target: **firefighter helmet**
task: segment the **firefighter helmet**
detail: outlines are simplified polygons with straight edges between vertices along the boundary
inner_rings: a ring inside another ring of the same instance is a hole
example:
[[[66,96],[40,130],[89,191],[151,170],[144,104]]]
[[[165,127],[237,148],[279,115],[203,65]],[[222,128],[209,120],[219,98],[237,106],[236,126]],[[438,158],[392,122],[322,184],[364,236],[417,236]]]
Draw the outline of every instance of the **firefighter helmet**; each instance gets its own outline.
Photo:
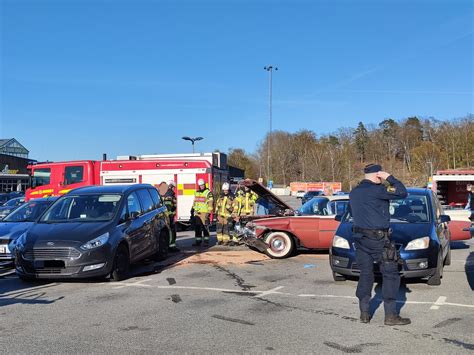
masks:
[[[228,191],[230,188],[230,187],[229,183],[225,182],[222,186],[222,190],[224,190]]]
[[[198,185],[201,186],[205,185],[205,181],[202,179],[198,179]]]

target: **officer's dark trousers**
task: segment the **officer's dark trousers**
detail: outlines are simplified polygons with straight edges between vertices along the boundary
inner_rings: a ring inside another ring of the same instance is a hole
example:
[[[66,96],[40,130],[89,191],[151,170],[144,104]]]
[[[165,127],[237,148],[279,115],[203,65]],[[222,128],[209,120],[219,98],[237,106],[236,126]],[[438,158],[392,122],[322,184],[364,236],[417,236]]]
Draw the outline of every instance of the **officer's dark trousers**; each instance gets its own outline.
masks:
[[[359,300],[360,312],[369,312],[369,306],[374,280],[374,261],[378,263],[381,272],[383,276],[383,283],[382,287],[385,315],[397,315],[396,305],[396,301],[400,283],[400,277],[398,271],[398,264],[395,262],[384,262],[382,259],[384,243],[384,239],[380,240],[373,239],[365,236],[360,237],[355,240],[356,252],[356,260],[360,270],[360,276],[357,288],[356,295]]]

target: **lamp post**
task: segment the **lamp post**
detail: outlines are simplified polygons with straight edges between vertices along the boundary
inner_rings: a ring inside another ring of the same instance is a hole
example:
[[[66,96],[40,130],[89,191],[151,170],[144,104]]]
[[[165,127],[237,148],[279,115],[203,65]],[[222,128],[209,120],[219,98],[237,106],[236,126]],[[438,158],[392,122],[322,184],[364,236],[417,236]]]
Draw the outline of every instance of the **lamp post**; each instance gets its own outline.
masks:
[[[278,68],[271,65],[269,65],[264,67],[264,71],[265,69],[269,74],[269,132],[267,146],[267,163],[268,167],[267,172],[268,175],[267,178],[269,182],[271,178],[270,158],[271,154],[271,145],[272,123],[272,76],[273,70],[277,71],[279,69]]]
[[[183,140],[186,140],[191,141],[192,145],[192,149],[193,153],[195,153],[194,146],[195,142],[204,139],[203,137],[196,137],[192,138],[187,136],[182,137]]]

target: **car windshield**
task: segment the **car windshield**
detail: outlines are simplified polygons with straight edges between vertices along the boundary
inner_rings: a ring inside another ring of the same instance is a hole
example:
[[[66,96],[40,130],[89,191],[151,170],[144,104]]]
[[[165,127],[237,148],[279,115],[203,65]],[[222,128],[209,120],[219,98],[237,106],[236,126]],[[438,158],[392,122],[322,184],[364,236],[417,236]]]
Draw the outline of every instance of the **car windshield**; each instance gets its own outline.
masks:
[[[45,214],[41,217],[40,222],[45,223],[87,222],[109,221],[115,216],[121,200],[122,196],[118,194],[87,194],[85,195],[67,195],[61,198],[48,209]]]
[[[314,198],[303,204],[303,205],[299,210],[299,212],[303,215],[329,215],[328,206],[328,202],[330,201],[326,198]]]
[[[347,208],[349,200],[334,200],[330,201],[328,198],[322,197],[315,197],[309,201],[304,204],[299,210],[301,215],[317,215],[322,216],[331,215],[343,215]]]
[[[10,207],[15,206],[21,203],[21,198],[15,198],[13,199],[12,199],[5,203],[4,206],[8,206]]]
[[[50,204],[45,202],[38,202],[32,201],[27,203],[16,209],[8,215],[5,218],[2,222],[32,222],[37,220],[39,216],[43,213]]]
[[[410,194],[404,199],[394,200],[390,201],[389,211],[390,215],[390,223],[419,223],[430,222],[430,214],[428,206],[428,201],[425,195]],[[349,210],[343,221],[352,222],[353,220]]]

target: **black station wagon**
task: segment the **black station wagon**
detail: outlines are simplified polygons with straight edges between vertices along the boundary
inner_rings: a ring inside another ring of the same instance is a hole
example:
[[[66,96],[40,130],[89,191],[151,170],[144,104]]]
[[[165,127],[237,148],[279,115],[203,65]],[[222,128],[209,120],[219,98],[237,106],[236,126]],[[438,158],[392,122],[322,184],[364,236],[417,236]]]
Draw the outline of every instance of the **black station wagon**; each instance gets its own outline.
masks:
[[[167,258],[169,239],[169,224],[166,209],[155,187],[147,184],[138,184],[129,186],[93,186],[78,188],[61,197],[47,209],[38,221],[26,232],[19,237],[16,244],[16,272],[21,279],[48,278],[48,279],[105,277],[109,275],[114,280],[118,281],[127,277],[130,264],[150,257],[159,260]]]

